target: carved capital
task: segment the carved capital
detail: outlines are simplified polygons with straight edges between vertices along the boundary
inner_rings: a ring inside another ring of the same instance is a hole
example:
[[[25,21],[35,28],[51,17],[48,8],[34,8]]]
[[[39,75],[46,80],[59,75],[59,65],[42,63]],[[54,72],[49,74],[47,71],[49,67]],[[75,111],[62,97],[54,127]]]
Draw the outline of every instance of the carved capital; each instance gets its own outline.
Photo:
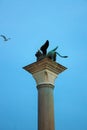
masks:
[[[54,82],[57,76],[58,75],[49,70],[45,69],[44,70],[34,73],[33,76],[36,81],[37,85],[44,84],[50,84],[54,85]]]
[[[50,84],[54,85],[54,82],[58,74],[59,74],[65,70],[67,69],[67,68],[63,66],[56,62],[55,62],[48,58],[45,58],[37,62],[31,64],[24,67],[23,68],[27,71],[32,74],[32,75],[36,81],[37,85],[44,84]]]

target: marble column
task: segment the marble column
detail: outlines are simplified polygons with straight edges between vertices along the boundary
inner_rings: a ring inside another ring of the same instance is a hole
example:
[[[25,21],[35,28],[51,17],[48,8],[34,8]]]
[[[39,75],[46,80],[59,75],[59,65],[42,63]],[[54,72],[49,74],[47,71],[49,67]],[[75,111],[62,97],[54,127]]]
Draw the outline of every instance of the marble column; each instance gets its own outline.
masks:
[[[67,68],[63,66],[56,62],[55,62],[48,58],[45,58],[37,62],[35,62],[31,64],[24,67],[23,68],[30,73],[31,73],[35,80],[37,85],[35,86],[37,86],[38,94],[38,130],[55,130],[54,112],[54,98],[53,94],[55,79],[57,78],[58,74],[62,72],[67,69]]]

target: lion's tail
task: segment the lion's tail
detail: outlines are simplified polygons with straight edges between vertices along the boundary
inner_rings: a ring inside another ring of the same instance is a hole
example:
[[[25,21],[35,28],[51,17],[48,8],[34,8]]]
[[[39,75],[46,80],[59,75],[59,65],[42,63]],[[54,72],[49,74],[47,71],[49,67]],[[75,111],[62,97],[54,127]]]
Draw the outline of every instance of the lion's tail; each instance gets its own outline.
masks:
[[[56,54],[63,58],[67,58],[69,56],[64,56],[60,55],[57,51]]]

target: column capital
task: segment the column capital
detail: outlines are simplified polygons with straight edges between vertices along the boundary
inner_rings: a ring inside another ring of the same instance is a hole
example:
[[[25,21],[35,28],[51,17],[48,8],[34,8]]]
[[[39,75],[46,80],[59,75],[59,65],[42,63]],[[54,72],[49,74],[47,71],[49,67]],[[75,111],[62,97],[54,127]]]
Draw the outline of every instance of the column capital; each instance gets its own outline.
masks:
[[[44,84],[50,84],[54,85],[54,81],[58,74],[62,72],[67,69],[67,68],[54,61],[52,61],[52,60],[48,58],[45,58],[41,60],[28,65],[22,68],[24,69],[33,75],[33,76],[36,81],[37,85]]]

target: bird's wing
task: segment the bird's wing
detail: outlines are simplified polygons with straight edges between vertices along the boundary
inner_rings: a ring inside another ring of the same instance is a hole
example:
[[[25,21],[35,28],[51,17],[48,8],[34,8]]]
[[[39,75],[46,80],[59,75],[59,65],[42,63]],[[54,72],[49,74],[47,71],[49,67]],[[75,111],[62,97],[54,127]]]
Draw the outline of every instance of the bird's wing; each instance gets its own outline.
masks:
[[[4,40],[8,40],[7,39],[4,35],[0,35],[0,36],[4,38]]]

